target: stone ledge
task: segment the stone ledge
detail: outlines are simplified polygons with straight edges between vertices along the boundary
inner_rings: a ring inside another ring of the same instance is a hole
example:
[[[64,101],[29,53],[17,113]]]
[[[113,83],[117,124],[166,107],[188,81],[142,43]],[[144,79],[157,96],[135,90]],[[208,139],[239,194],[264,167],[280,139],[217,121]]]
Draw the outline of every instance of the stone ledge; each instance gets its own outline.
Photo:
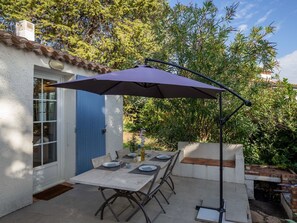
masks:
[[[200,158],[184,157],[181,162],[181,163],[188,164],[207,165],[205,166],[220,166],[220,162],[219,160],[209,159]],[[235,161],[233,160],[224,160],[223,163],[223,167],[226,167],[235,168]]]

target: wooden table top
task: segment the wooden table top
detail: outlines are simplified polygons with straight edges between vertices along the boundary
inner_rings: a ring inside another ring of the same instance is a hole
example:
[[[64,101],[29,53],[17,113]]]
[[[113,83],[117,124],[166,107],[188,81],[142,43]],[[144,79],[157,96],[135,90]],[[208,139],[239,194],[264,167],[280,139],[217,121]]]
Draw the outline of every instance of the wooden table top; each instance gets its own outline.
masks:
[[[166,164],[168,162],[153,161],[149,160],[159,154],[168,154],[172,155],[175,153],[173,152],[146,151],[151,155],[145,159],[147,160],[140,162],[134,162],[130,161],[130,168],[124,167],[114,171],[110,170],[97,169],[93,169],[71,178],[70,179],[71,182],[85,184],[89,185],[109,188],[116,189],[131,191],[139,191],[143,187],[151,180],[153,179],[153,175],[136,174],[128,173],[142,164],[146,164],[159,165],[162,169]]]

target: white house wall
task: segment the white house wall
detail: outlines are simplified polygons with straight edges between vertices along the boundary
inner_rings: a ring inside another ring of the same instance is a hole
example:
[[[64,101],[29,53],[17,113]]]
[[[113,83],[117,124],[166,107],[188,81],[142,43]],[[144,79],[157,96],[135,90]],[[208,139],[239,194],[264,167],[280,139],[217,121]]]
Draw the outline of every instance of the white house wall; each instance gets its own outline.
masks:
[[[32,107],[33,83],[32,79],[33,71],[33,65],[29,63],[28,58],[24,52],[13,50],[0,44],[0,180],[0,217],[8,213],[31,203],[32,199],[32,134],[33,122],[32,113],[33,105]]]
[[[123,148],[123,118],[122,120],[123,114],[123,97],[121,96],[105,96],[105,106],[106,134],[106,151],[110,153],[112,156],[112,158],[115,158],[115,151]]]
[[[79,74],[85,76],[95,75],[96,73],[64,63],[64,67],[63,72],[58,72],[51,69],[48,65],[49,59],[43,56],[39,56],[32,52],[28,52],[4,45],[0,42],[0,180],[0,217],[32,203],[33,183],[32,147],[33,133],[33,83],[34,71],[45,69],[56,75],[61,75],[65,81],[74,78],[74,74]],[[66,180],[75,175],[75,120],[76,96],[75,91],[71,90],[61,89],[64,97],[63,121],[62,126],[64,127],[63,138],[64,153],[62,155],[62,160],[61,177]],[[106,152],[113,154],[115,150],[122,147],[122,97],[118,96],[106,96],[105,102],[106,104],[106,123],[107,127],[106,138]]]

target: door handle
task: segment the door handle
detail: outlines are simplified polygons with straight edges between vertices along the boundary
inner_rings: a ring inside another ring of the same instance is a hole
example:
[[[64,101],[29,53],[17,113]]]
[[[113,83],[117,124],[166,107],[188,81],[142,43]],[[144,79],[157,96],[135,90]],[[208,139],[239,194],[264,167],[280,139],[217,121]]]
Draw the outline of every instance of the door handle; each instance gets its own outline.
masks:
[[[105,134],[107,130],[106,128],[107,126],[106,124],[105,127],[101,129],[102,134]]]

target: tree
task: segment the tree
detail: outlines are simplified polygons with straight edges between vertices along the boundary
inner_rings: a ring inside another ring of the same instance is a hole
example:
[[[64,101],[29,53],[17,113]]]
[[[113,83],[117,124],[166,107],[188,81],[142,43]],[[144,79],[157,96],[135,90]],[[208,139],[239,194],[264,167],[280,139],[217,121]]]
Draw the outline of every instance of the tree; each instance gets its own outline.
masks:
[[[203,74],[228,86],[244,97],[251,100],[253,104],[252,108],[241,109],[235,118],[231,118],[224,127],[224,142],[244,144],[246,161],[251,162],[270,164],[297,169],[297,107],[296,93],[290,84],[277,78],[275,84],[262,80],[258,75],[263,71],[271,70],[277,65],[275,44],[268,41],[268,36],[273,34],[274,29],[272,25],[265,27],[258,26],[252,28],[248,35],[240,32],[230,25],[238,5],[234,4],[226,8],[225,15],[220,17],[217,10],[212,1],[206,1],[201,8],[194,5],[186,6],[179,4],[173,8],[167,20],[166,34],[164,42],[163,58]],[[140,113],[142,124],[152,136],[158,139],[160,143],[176,148],[178,141],[193,141],[218,142],[218,111],[217,102],[206,100],[184,99],[164,100],[148,99]],[[227,93],[223,93],[223,100],[224,116],[231,113],[241,102]],[[170,69],[174,72],[178,72],[182,75],[194,79],[201,80],[188,73]]]
[[[169,6],[165,0],[113,0],[115,1],[86,0],[2,0],[0,4],[0,28],[8,29],[17,21],[25,19],[34,23],[36,28],[36,39],[42,43],[49,45],[85,59],[101,63],[117,69],[133,66],[137,61],[141,61],[146,57],[161,49],[156,42],[157,38],[156,30],[160,20],[166,15]]]
[[[276,165],[277,166],[297,170],[297,110],[297,91],[293,90],[292,85],[287,82],[287,79],[282,82],[272,83],[258,83],[266,86],[259,88],[261,91],[261,96],[255,99],[254,107],[250,115],[257,128],[252,132],[250,137],[247,140],[245,153],[247,162],[252,163]]]
[[[273,27],[254,27],[249,35],[245,35],[233,28],[230,24],[235,14],[237,3],[227,7],[225,15],[219,17],[217,9],[212,1],[206,1],[200,9],[197,5],[185,6],[181,4],[177,4],[172,10],[167,19],[166,36],[164,36],[163,49],[165,60],[173,61],[180,65],[199,72],[220,82],[249,98],[253,93],[258,74],[263,69],[270,69],[276,65],[274,44],[269,42],[265,37],[273,32]],[[173,100],[160,100],[149,99],[152,101],[146,104],[144,110],[142,111],[143,123],[147,123],[146,127],[153,136],[158,137],[160,141],[165,142],[171,146],[176,146],[178,141],[183,140],[208,141],[218,141],[218,107],[216,101],[206,100],[181,99]],[[244,114],[245,110],[238,114],[237,119],[232,119],[225,125],[225,142],[239,143],[249,136],[251,128],[255,128],[249,117]],[[227,94],[224,94],[224,113],[228,114],[234,110],[238,105],[239,101]],[[197,77],[185,72],[170,70],[184,76],[199,80]],[[157,111],[157,125],[152,124],[156,121],[156,117],[151,117],[147,114],[152,114]],[[236,37],[231,39],[232,34]],[[262,63],[262,67],[258,66]]]

